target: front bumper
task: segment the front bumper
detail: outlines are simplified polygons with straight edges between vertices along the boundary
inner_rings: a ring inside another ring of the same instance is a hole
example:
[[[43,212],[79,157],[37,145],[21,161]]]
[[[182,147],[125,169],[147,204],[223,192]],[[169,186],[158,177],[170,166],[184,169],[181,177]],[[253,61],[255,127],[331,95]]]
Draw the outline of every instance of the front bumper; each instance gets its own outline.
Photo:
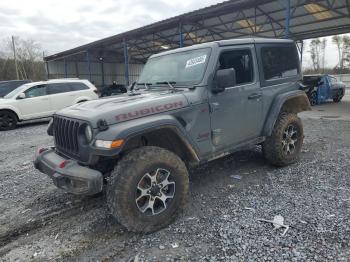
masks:
[[[57,187],[62,189],[67,192],[79,195],[93,195],[98,193],[102,191],[103,187],[103,177],[101,172],[79,165],[76,161],[69,159],[64,158],[56,153],[54,148],[50,148],[48,149],[42,149],[38,151],[35,156],[34,163],[35,168],[49,176]]]

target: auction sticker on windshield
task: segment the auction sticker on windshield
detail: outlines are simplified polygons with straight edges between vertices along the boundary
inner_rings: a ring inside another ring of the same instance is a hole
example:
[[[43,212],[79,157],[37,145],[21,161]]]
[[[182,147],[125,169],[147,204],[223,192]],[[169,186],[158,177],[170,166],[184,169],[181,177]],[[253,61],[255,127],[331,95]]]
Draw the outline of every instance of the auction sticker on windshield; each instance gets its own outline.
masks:
[[[202,55],[204,56],[198,56],[200,57],[193,58],[189,60],[187,60],[186,64],[186,68],[195,66],[201,64],[205,63],[207,55]]]

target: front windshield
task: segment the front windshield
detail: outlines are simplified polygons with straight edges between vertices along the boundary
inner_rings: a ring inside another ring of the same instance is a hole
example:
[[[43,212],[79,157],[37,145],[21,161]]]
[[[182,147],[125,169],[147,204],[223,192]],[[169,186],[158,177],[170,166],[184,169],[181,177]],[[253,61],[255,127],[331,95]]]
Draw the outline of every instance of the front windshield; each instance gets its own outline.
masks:
[[[25,84],[17,88],[5,96],[3,97],[7,99],[8,99],[12,98],[25,90],[28,85],[31,85],[29,84]]]
[[[150,85],[155,85],[166,82],[178,85],[194,85],[200,83],[203,78],[209,58],[211,50],[210,48],[203,48],[205,49],[200,49],[170,54],[149,59],[145,66],[139,79],[138,83]]]

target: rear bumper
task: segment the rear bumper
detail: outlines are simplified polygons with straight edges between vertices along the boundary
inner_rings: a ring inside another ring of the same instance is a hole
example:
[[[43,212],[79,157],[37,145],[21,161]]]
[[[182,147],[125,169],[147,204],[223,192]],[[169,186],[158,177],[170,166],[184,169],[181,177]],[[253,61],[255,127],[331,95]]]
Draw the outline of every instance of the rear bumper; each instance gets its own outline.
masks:
[[[35,168],[49,176],[57,187],[62,189],[67,192],[79,195],[93,195],[98,193],[102,191],[103,185],[103,177],[101,172],[79,165],[76,161],[69,159],[64,158],[57,154],[53,148],[48,148],[50,149],[41,150],[37,152],[35,156],[34,163]]]

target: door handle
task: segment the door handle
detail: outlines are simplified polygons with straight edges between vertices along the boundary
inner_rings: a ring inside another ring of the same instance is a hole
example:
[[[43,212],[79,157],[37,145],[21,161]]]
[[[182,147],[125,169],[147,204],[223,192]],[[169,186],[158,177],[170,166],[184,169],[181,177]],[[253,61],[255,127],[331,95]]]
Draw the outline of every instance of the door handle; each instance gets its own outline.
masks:
[[[262,94],[260,93],[254,93],[248,96],[248,98],[249,100],[258,99],[262,97]]]

